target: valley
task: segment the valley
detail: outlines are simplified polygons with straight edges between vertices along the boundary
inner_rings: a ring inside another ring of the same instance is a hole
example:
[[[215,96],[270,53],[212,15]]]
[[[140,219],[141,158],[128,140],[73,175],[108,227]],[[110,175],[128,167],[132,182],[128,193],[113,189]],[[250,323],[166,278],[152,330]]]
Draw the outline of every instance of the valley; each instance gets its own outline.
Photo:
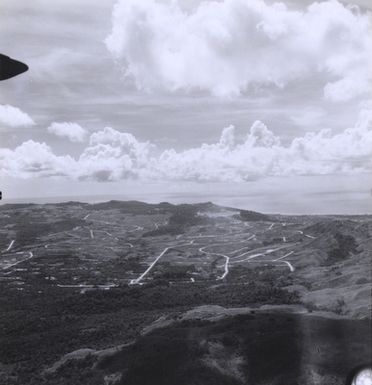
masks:
[[[371,311],[371,278],[372,216],[288,216],[276,214],[267,215],[239,209],[217,206],[212,203],[173,205],[168,203],[150,204],[134,201],[129,202],[111,201],[94,204],[74,202],[39,205],[0,205],[0,277],[1,327],[0,374],[10,385],[49,383],[43,370],[65,354],[82,348],[103,349],[138,340],[145,328],[160,319],[166,320],[164,328],[175,327],[173,322],[190,310],[202,306],[219,306],[223,309],[240,308],[245,317],[265,306],[264,314],[271,313],[275,306],[283,307],[279,314],[287,314],[286,306],[299,306],[295,314],[296,322],[311,322],[318,317],[327,321],[369,323]],[[83,365],[94,378],[90,384],[102,383],[103,374]],[[53,384],[68,383],[61,371],[53,373]],[[228,383],[240,383],[245,375],[232,377]],[[224,319],[224,311],[213,308],[218,319]],[[122,374],[111,383],[125,383]],[[212,322],[188,319],[187,322]],[[70,372],[81,378],[74,368]],[[76,384],[88,383],[82,378]],[[47,344],[41,348],[41,339]],[[49,341],[58,341],[53,347]]]

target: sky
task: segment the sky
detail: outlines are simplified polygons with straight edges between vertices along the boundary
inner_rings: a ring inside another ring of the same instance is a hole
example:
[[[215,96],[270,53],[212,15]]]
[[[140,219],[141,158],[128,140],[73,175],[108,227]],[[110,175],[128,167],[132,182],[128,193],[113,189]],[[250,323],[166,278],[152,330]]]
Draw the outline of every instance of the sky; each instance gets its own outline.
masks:
[[[0,185],[3,192],[3,203],[14,200],[55,199],[60,197],[117,196],[130,199],[187,201],[206,200],[269,212],[304,213],[371,213],[372,163],[372,99],[371,95],[372,59],[371,6],[369,1],[322,1],[202,0],[78,0],[34,0],[1,0],[0,5],[0,52],[29,64],[29,72],[0,83]]]

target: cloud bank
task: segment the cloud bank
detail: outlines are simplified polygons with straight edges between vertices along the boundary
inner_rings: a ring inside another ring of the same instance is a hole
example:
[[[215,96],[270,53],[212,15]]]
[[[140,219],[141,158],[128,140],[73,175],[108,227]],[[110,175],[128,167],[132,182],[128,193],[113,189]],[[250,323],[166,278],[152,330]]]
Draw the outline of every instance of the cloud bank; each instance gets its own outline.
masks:
[[[170,150],[164,152],[159,159],[159,169],[165,177],[170,175],[175,179],[180,179],[204,181],[245,181],[266,176],[276,176],[324,174],[362,172],[372,171],[372,111],[364,110],[361,114],[355,127],[347,129],[339,134],[332,134],[331,130],[325,129],[317,133],[309,132],[305,136],[294,139],[289,146],[281,145],[280,138],[276,136],[261,121],[256,121],[251,127],[243,143],[235,143],[234,127],[230,126],[224,130],[218,143],[209,145],[204,144],[200,147],[181,152]]]
[[[71,142],[83,142],[87,135],[87,131],[78,124],[71,122],[53,122],[47,129],[48,132],[60,137],[64,137],[68,138]]]
[[[29,115],[18,108],[10,105],[0,105],[0,123],[1,123],[7,126],[14,127],[29,127],[35,125],[35,123]]]
[[[327,128],[316,133],[310,132],[303,136],[296,138],[287,146],[282,144],[280,138],[276,135],[261,121],[255,121],[242,141],[237,140],[234,126],[229,126],[223,130],[218,142],[178,152],[173,149],[168,149],[157,155],[153,144],[140,141],[130,133],[123,133],[108,127],[91,134],[88,145],[77,158],[66,155],[57,156],[47,144],[29,140],[14,149],[0,149],[0,176],[10,176],[22,178],[60,176],[76,180],[93,180],[102,182],[132,179],[160,181],[198,181],[241,182],[269,176],[312,175],[324,175],[338,173],[355,173],[372,172],[372,109],[363,109],[355,126],[336,134]]]
[[[320,76],[323,80],[324,98],[334,101],[345,101],[368,92],[371,86],[372,42],[371,23],[368,15],[361,13],[357,7],[347,7],[335,0],[315,2],[303,11],[292,10],[282,3],[267,4],[262,0],[231,0],[203,2],[189,12],[183,11],[175,1],[166,3],[153,0],[118,0],[112,13],[112,31],[105,41],[107,48],[124,69],[126,75],[134,80],[137,88],[147,91],[163,90],[172,92],[178,90],[186,91],[201,90],[222,97],[232,97],[240,95],[251,87],[273,85],[282,88],[292,81]]]

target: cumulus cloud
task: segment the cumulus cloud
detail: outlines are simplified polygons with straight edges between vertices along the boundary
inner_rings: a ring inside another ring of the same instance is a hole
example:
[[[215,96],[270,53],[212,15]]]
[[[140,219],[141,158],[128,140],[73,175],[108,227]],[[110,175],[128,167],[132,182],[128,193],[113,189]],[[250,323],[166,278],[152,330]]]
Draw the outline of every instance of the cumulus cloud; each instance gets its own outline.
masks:
[[[54,122],[46,129],[51,133],[60,137],[64,137],[68,138],[71,142],[83,142],[87,134],[87,131],[77,123],[69,122]]]
[[[35,123],[31,117],[26,113],[22,111],[18,108],[10,105],[0,105],[0,123],[12,127],[27,127],[35,125]]]
[[[100,131],[95,133],[90,136],[89,147],[86,148],[79,158],[77,162],[79,166],[79,179],[91,179],[101,181],[110,181],[130,178],[135,179],[141,177],[149,177],[150,165],[149,153],[151,148],[151,144],[147,142],[140,142],[131,133],[122,133],[109,127],[107,127]]]
[[[50,147],[44,143],[36,142],[32,140],[28,140],[13,150],[0,148],[0,175],[26,179],[34,177],[64,176],[68,176],[75,164],[74,159],[68,155],[64,156],[56,156]]]
[[[139,141],[131,134],[123,133],[107,127],[95,133],[90,136],[89,144],[77,159],[67,155],[57,156],[47,144],[28,140],[13,150],[7,149],[0,149],[0,175],[22,178],[60,176],[78,180],[112,181],[116,180],[143,177],[147,177],[150,169],[149,162],[149,152],[151,144]]]
[[[175,179],[222,181],[243,181],[259,177],[272,176],[295,175],[324,174],[372,171],[372,110],[363,110],[355,127],[349,128],[338,134],[332,134],[332,130],[324,129],[316,133],[311,132],[302,137],[296,138],[287,146],[280,145],[280,139],[261,122],[257,121],[253,124],[244,141],[231,147],[222,138],[227,135],[225,130],[222,135],[221,140],[216,144],[206,145],[193,149],[181,152],[170,150],[164,152],[159,160],[159,170],[163,171],[163,176]],[[234,142],[233,127],[227,129],[230,134],[229,144]]]
[[[183,11],[176,1],[166,3],[153,0],[118,0],[112,13],[112,32],[106,39],[106,46],[113,56],[123,67],[127,76],[133,78],[138,88],[146,91],[159,90],[173,91],[205,90],[216,96],[231,97],[239,95],[253,85],[274,85],[282,87],[295,80],[309,78],[320,73],[324,81],[324,97],[333,101],[344,101],[368,92],[371,84],[372,44],[371,24],[368,14],[361,13],[357,7],[347,7],[335,0],[313,3],[303,11],[292,10],[282,3],[267,4],[262,0],[230,0],[203,2],[189,11]]]
[[[372,172],[372,110],[367,108],[362,111],[356,124],[340,133],[333,133],[328,129],[308,133],[301,137],[295,138],[286,146],[281,143],[280,138],[276,135],[261,121],[254,122],[243,140],[237,140],[234,127],[230,126],[224,129],[219,140],[212,144],[203,144],[199,147],[181,151],[169,149],[156,156],[152,152],[153,145],[148,142],[141,142],[129,133],[123,133],[108,127],[92,134],[89,139],[89,144],[77,159],[68,155],[56,156],[48,145],[30,140],[13,149],[0,149],[0,175],[5,175],[23,178],[34,177],[62,176],[77,180],[115,181],[124,179],[187,181],[229,181],[240,182],[267,176],[274,176]]]

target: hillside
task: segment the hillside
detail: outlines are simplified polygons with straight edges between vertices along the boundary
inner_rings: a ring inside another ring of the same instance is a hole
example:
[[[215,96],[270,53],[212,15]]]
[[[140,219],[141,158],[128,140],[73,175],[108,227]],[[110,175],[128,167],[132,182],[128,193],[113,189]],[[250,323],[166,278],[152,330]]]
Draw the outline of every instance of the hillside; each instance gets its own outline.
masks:
[[[371,347],[366,346],[364,341],[372,337],[368,321],[358,321],[357,325],[346,319],[334,319],[316,315],[264,311],[260,312],[250,310],[247,314],[237,315],[212,321],[197,318],[184,320],[182,315],[179,322],[152,331],[139,338],[132,344],[107,351],[76,352],[58,361],[46,371],[46,378],[55,384],[64,384],[62,378],[68,373],[70,378],[79,381],[83,373],[98,381],[113,379],[117,385],[149,385],[153,384],[208,385],[222,384],[235,385],[260,383],[265,384],[296,384],[343,385],[348,374],[357,366],[371,358]],[[211,309],[218,312],[225,309]]]
[[[253,211],[245,210],[240,210],[239,218],[244,221],[271,221],[270,216]]]
[[[351,356],[340,357],[341,351],[369,352],[367,339],[357,333],[371,323],[371,278],[372,218],[368,216],[305,216],[267,215],[250,211],[218,206],[212,203],[182,204],[109,201],[97,204],[70,202],[42,205],[3,205],[0,214],[0,340],[0,383],[12,385],[64,385],[73,383],[79,385],[146,383],[147,377],[165,383],[162,372],[181,385],[188,378],[189,383],[240,384],[249,379],[256,383],[254,367],[261,368],[268,377],[262,378],[262,385],[272,385],[277,373],[274,368],[278,360],[284,364],[287,378],[327,385],[341,383],[335,370],[345,370],[355,364]],[[195,307],[206,306],[217,312],[212,319],[199,320],[188,317]],[[291,349],[278,356],[266,346],[279,346],[287,340],[292,341]],[[65,360],[54,373],[45,371],[69,353],[78,360]],[[314,353],[311,347],[318,344],[321,352],[334,352],[334,368],[328,358],[329,353]],[[97,355],[112,355],[112,360],[96,363]],[[301,357],[301,365],[287,366],[294,356]],[[336,330],[338,338],[324,335],[324,330]],[[161,330],[152,326],[157,319],[165,327]],[[146,357],[148,376],[144,379],[146,365],[139,357]],[[254,358],[265,356],[268,360],[257,363]],[[238,319],[225,319],[232,311]],[[303,367],[304,360],[311,360],[308,368]],[[132,346],[121,351],[123,343]],[[273,306],[280,306],[280,316]],[[303,309],[295,314],[289,309]],[[262,309],[271,314],[265,316]]]

